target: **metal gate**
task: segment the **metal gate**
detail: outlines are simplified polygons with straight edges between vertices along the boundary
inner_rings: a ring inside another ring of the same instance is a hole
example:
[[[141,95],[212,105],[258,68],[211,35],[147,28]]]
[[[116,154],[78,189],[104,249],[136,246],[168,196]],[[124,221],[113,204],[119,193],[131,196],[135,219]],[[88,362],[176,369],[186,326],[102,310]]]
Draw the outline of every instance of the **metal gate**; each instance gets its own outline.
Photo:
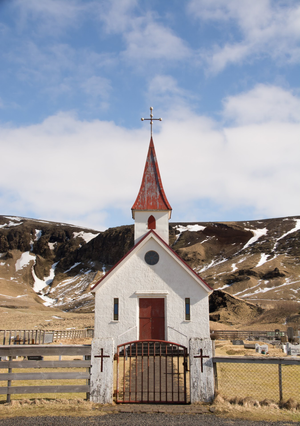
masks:
[[[151,340],[135,341],[117,346],[116,399],[116,403],[168,403],[185,404],[189,402],[189,383],[188,360],[187,348],[172,342]]]

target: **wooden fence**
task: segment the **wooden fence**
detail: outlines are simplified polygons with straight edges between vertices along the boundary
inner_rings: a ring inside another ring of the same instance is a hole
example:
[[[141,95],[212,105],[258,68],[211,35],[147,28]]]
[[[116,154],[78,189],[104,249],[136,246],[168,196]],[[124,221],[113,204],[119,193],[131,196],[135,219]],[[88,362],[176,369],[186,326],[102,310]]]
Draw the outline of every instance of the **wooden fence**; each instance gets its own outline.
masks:
[[[60,340],[67,339],[69,340],[77,338],[82,338],[93,337],[94,329],[82,329],[80,330],[18,330],[0,330],[0,344],[5,345],[17,345],[42,344],[51,343]]]
[[[71,345],[67,346],[57,345],[41,345],[37,346],[29,345],[24,345],[20,346],[0,346],[0,355],[1,359],[0,366],[0,381],[6,381],[8,385],[0,387],[0,394],[7,394],[7,402],[10,402],[10,395],[15,394],[64,393],[78,393],[85,392],[88,400],[89,390],[91,345]],[[51,380],[81,380],[86,379],[86,385],[61,385],[49,386],[45,385],[33,386],[12,386],[12,381]],[[47,369],[54,368],[60,369],[67,368],[85,368],[87,371],[58,372],[48,372],[42,371],[25,373],[23,372],[12,372],[16,369]],[[64,360],[60,359],[63,356],[78,356],[82,359]],[[44,360],[43,357],[58,356],[59,360]],[[15,359],[17,357],[23,357],[23,360]],[[8,370],[2,373],[2,369]]]
[[[253,339],[258,340],[262,338],[269,339],[269,340],[276,339],[281,339],[281,337],[286,336],[288,332],[279,330],[273,331],[257,331],[249,330],[251,331],[233,330],[215,330],[211,332],[211,338],[215,340],[218,339],[229,339],[227,340],[240,339],[250,340]]]
[[[87,400],[89,398],[90,384],[91,345],[24,345],[18,346],[6,345],[0,347],[0,381],[6,383],[0,387],[0,394],[7,395],[7,402],[10,402],[11,395],[16,394],[72,393],[86,393]],[[214,356],[213,361],[215,380],[215,387],[221,394],[230,398],[252,397],[261,400],[268,398],[281,401],[292,397],[300,402],[300,359],[287,357],[283,358],[263,357],[247,357],[243,356],[219,357]],[[37,381],[56,380],[85,380],[86,384],[58,385],[29,385],[25,382],[23,386],[15,386],[13,382],[18,381]],[[58,371],[65,368],[76,371]],[[58,359],[46,359],[50,357],[57,357]],[[62,357],[68,357],[74,359],[62,359]],[[46,369],[58,369],[55,372]],[[82,371],[75,370],[81,367]],[[16,359],[20,356],[24,359]],[[33,368],[34,372],[28,370]]]

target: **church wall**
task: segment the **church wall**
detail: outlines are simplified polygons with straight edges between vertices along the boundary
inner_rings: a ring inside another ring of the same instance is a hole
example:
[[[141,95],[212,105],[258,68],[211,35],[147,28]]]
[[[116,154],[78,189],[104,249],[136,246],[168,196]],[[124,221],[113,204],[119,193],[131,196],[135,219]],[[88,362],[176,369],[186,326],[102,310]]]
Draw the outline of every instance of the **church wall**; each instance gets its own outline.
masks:
[[[135,245],[149,230],[147,226],[148,224],[148,219],[150,215],[154,215],[156,222],[156,227],[155,232],[169,245],[169,211],[135,211],[135,226],[134,230],[135,240]]]
[[[95,312],[95,338],[103,338],[114,337],[115,345],[139,339],[139,297],[165,297],[165,339],[188,347],[189,337],[209,338],[209,326],[208,293],[197,282],[156,240],[150,239],[136,251],[127,257],[125,263],[117,268],[101,287],[101,283],[96,291],[95,298],[96,305]],[[144,259],[145,253],[150,250],[154,250],[159,254],[160,260],[156,265],[150,266],[146,264]],[[113,321],[113,298],[119,298],[119,321]],[[191,308],[191,321],[185,321],[185,298],[190,298]]]

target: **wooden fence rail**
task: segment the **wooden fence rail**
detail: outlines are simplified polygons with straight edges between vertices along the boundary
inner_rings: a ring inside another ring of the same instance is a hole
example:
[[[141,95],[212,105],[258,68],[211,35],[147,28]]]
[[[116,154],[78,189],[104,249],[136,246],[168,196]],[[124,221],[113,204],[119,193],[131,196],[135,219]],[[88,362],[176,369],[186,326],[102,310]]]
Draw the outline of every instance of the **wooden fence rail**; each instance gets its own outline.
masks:
[[[0,362],[0,381],[7,381],[7,386],[0,386],[0,394],[7,394],[7,402],[10,402],[11,394],[55,393],[72,393],[85,392],[88,400],[89,394],[90,365],[91,345],[72,345],[68,346],[56,345],[43,345],[35,346],[31,345],[11,346],[0,346],[0,357],[7,359]],[[12,381],[25,380],[25,381],[38,380],[82,380],[86,380],[86,385],[61,385],[49,386],[45,385],[35,386],[12,386]],[[61,372],[47,372],[43,371],[26,373],[22,372],[12,372],[16,369],[36,368],[40,369],[51,368],[85,368],[87,371]],[[61,356],[81,356],[82,360],[78,359],[68,360],[61,360]],[[59,360],[42,360],[46,356],[58,356]],[[12,359],[20,356],[24,358],[23,360],[16,360]],[[2,369],[7,369],[7,372],[2,372]],[[31,357],[35,357],[35,360],[30,360]]]
[[[60,340],[65,339],[72,340],[70,339],[93,337],[93,329],[83,329],[79,330],[0,330],[0,344],[2,341],[2,345],[17,345],[42,344],[51,343]]]
[[[215,330],[211,332],[211,337],[214,339],[249,339],[254,338],[258,340],[261,338],[273,339],[277,338],[279,339],[282,337],[287,335],[287,332],[278,330],[274,331],[257,331],[249,330],[251,331],[233,330]]]

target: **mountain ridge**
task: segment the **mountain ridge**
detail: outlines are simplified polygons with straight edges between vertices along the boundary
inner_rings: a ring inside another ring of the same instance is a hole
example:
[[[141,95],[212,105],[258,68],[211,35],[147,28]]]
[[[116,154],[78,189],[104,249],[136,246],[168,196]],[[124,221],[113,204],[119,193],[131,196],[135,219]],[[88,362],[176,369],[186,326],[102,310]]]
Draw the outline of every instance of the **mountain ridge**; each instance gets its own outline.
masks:
[[[0,216],[0,306],[31,306],[38,304],[73,311],[93,311],[94,301],[90,291],[90,286],[124,256],[134,244],[133,225],[125,225],[108,229],[102,232],[73,225],[11,216]],[[179,255],[214,289],[222,290],[234,296],[256,303],[269,300],[299,300],[300,290],[300,216],[247,221],[227,222],[178,222],[169,224],[170,238],[170,246]]]

